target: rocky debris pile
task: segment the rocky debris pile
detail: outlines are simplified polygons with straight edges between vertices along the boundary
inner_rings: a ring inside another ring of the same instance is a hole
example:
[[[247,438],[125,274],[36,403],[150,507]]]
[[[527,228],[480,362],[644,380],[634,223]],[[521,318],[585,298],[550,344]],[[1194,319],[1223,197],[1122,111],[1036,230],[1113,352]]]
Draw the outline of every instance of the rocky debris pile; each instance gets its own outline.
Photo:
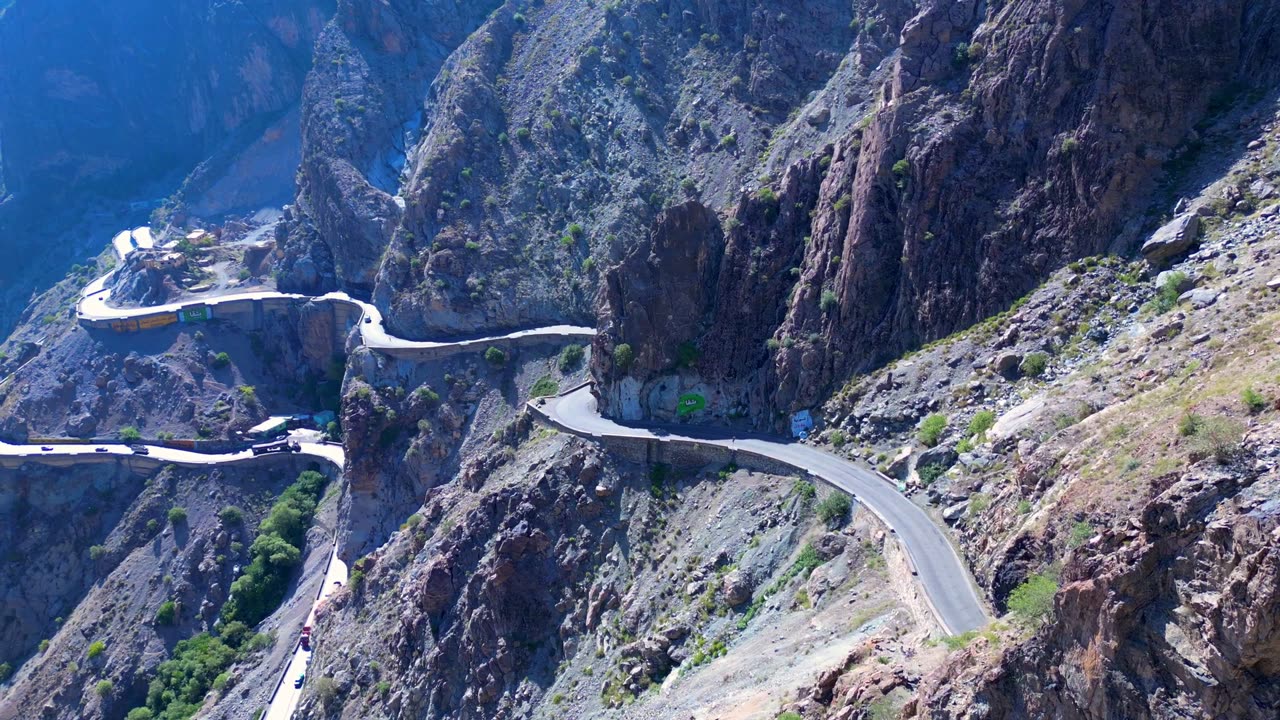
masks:
[[[187,256],[182,253],[160,249],[138,249],[127,256],[109,283],[113,304],[124,307],[161,305],[171,301],[178,296],[186,282],[191,271]]]

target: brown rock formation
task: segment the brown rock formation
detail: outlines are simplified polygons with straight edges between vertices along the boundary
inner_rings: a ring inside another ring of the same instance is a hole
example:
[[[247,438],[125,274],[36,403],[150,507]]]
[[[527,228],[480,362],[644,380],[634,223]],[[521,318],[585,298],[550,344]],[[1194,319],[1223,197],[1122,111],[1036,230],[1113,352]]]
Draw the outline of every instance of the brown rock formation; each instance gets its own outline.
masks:
[[[1033,640],[1006,653],[993,669],[961,660],[926,680],[921,689],[918,716],[932,718],[982,717],[1125,718],[1272,718],[1280,704],[1280,565],[1280,519],[1273,500],[1280,484],[1273,472],[1262,478],[1210,469],[1194,472],[1156,497],[1124,531],[1106,533],[1091,550],[1066,565],[1056,603],[1056,617]]]

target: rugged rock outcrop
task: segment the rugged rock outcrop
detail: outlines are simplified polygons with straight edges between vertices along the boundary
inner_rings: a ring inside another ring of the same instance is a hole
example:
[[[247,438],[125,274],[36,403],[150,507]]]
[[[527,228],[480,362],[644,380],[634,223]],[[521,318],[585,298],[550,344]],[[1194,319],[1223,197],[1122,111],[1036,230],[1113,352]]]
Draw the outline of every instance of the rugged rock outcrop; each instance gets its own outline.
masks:
[[[274,496],[311,463],[282,456],[248,470],[225,469],[201,470],[170,468],[140,475],[121,463],[69,469],[32,464],[0,473],[0,533],[7,555],[1,562],[0,660],[21,668],[0,697],[0,720],[122,718],[129,708],[141,704],[156,668],[176,642],[211,627],[241,567],[249,562],[249,549]],[[171,624],[156,622],[156,610],[168,600],[176,606]],[[166,518],[170,507],[184,507],[186,518],[173,524]],[[239,508],[238,520],[218,515],[227,505]],[[92,642],[103,644],[101,654],[86,652]],[[111,681],[107,692],[93,690],[103,680]]]
[[[596,377],[604,379],[602,405],[605,411],[629,418],[650,417],[670,419],[675,415],[676,397],[687,392],[701,393],[708,401],[704,412],[722,420],[763,413],[774,378],[769,360],[777,341],[770,342],[773,328],[782,321],[803,253],[804,239],[824,160],[814,158],[789,168],[775,191],[769,186],[741,199],[723,228],[715,215],[693,200],[667,210],[655,223],[649,238],[606,275],[601,294],[601,330],[593,357]],[[614,349],[623,342],[632,348],[635,358],[627,369],[614,366]]]
[[[797,346],[779,353],[776,405],[785,411],[811,405],[847,372],[879,363],[915,344],[941,336],[1001,309],[1069,259],[1131,244],[1142,224],[1128,219],[1144,205],[1151,178],[1209,111],[1210,100],[1234,82],[1263,82],[1275,72],[1277,48],[1267,40],[1280,22],[1280,11],[1273,5],[1242,0],[1211,7],[1143,0],[1113,4],[1033,2],[1013,6],[929,1],[905,28],[895,74],[885,86],[885,101],[860,138],[841,142],[824,187],[798,294],[780,333],[798,338],[817,331],[829,347]],[[836,294],[836,305],[827,313],[814,300],[826,289]],[[1191,26],[1213,27],[1211,34],[1187,32]]]
[[[139,250],[130,254],[110,281],[113,303],[124,305],[150,306],[164,304],[177,295],[184,275],[188,269],[188,258],[180,253],[163,250]]]
[[[1280,482],[1273,469],[1260,476],[1250,467],[1238,467],[1228,472],[1202,467],[1173,483],[1125,527],[1104,533],[1062,570],[1062,590],[1055,601],[1057,618],[1028,643],[1010,650],[990,670],[961,661],[927,679],[921,690],[917,717],[1191,718],[1196,717],[1271,718],[1280,706],[1280,633],[1275,620],[1280,611],[1280,519],[1274,501]]]
[[[815,405],[852,372],[873,367],[911,347],[946,334],[1000,310],[1070,259],[1133,246],[1145,224],[1142,216],[1153,182],[1166,160],[1193,152],[1198,135],[1194,128],[1236,84],[1264,83],[1275,73],[1277,49],[1267,40],[1280,22],[1280,11],[1270,4],[1242,0],[1209,7],[1131,0],[1117,4],[1032,2],[1017,5],[929,2],[904,26],[893,72],[883,86],[883,101],[861,124],[834,143],[820,175],[776,194],[781,207],[806,207],[813,217],[807,226],[789,231],[807,239],[782,322],[759,318],[765,327],[695,340],[704,358],[746,358],[760,363],[750,377],[776,379],[764,402],[745,405],[757,423],[771,425],[783,413]],[[757,274],[753,264],[740,260],[730,268],[748,289],[738,297],[776,298],[772,274]],[[723,380],[714,364],[704,372],[682,374],[679,382],[721,395],[741,396],[747,391]],[[778,348],[771,360],[759,350],[742,353],[741,337],[772,337]],[[620,325],[606,296],[601,327],[616,335]],[[637,345],[646,339],[618,336],[606,342]],[[1186,31],[1191,26],[1215,28],[1209,35]]]
[[[468,6],[465,16],[443,2],[382,11],[407,28],[432,28],[440,45],[458,49],[431,85],[422,109],[410,105],[388,120],[378,99],[400,97],[382,88],[381,67],[337,71],[321,60],[311,82],[325,88],[305,125],[318,139],[306,158],[297,216],[286,241],[286,284],[294,288],[344,286],[374,294],[393,328],[407,336],[590,318],[599,270],[633,248],[662,210],[690,198],[716,209],[736,201],[743,177],[749,177],[778,125],[836,72],[855,35],[850,6],[829,0],[795,4],[769,1],[752,8],[739,2],[593,3],[577,1],[553,5]],[[817,140],[855,122],[862,95],[854,92],[850,101],[828,108],[824,124],[795,117],[795,132]],[[380,50],[370,54],[410,68],[410,77],[433,74],[439,60],[388,56]],[[398,218],[387,202],[397,192],[404,216]],[[796,143],[775,142],[779,154],[799,151]],[[476,23],[471,38],[463,42],[466,23]],[[346,72],[346,85],[339,85],[334,73]],[[358,189],[335,196],[348,182]],[[339,170],[339,155],[354,171]]]
[[[446,59],[499,4],[496,0],[479,2],[344,0],[317,42],[317,61],[307,80],[303,108],[303,155],[296,208],[280,229],[281,246],[288,255],[282,287],[310,292],[342,288],[371,292],[378,262],[400,219],[401,208],[391,197],[399,193],[400,173],[405,167],[408,145],[424,127],[423,99]]]

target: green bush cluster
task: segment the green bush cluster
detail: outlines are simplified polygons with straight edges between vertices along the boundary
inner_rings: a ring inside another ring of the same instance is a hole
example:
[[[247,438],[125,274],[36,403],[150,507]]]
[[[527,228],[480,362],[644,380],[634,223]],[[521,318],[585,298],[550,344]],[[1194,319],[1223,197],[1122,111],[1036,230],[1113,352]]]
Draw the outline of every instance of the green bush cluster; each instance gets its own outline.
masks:
[[[929,486],[945,473],[946,469],[945,465],[941,463],[930,463],[917,467],[916,470],[922,484],[926,486]]]
[[[557,382],[549,376],[541,376],[533,385],[530,392],[530,397],[537,398],[535,397],[554,396],[559,392],[559,387]]]
[[[1194,436],[1203,426],[1205,418],[1193,412],[1187,412],[1178,420],[1178,431],[1181,436],[1188,437]]]
[[[1227,463],[1236,453],[1243,439],[1244,426],[1237,421],[1224,417],[1198,418],[1200,420],[1190,431],[1190,448],[1194,459],[1213,458],[1220,463]]]
[[[1069,547],[1076,548],[1081,546],[1094,536],[1095,530],[1092,525],[1084,521],[1078,521],[1072,525],[1067,543]]]
[[[819,503],[817,507],[818,518],[830,526],[838,525],[848,518],[851,508],[851,502],[848,496],[842,492],[834,492]]]
[[[140,440],[142,436],[140,431],[135,426],[125,426],[119,429],[119,435],[121,439],[126,442],[134,442]]]
[[[630,368],[635,358],[634,351],[630,344],[624,343],[616,345],[613,351],[613,356],[614,362],[620,372],[627,372]]]
[[[993,427],[997,419],[994,411],[988,410],[981,410],[974,415],[969,424],[967,430],[968,434],[971,438],[980,439],[984,437],[986,432]]]
[[[227,671],[233,663],[270,644],[270,637],[263,635],[255,635],[241,622],[223,623],[219,636],[201,633],[176,645],[170,659],[160,664],[153,679],[149,683],[145,706],[132,709],[126,716],[127,720],[185,720],[193,716],[203,705],[206,694],[212,689],[224,690],[230,679]]]
[[[260,526],[258,535],[250,549],[251,563],[232,584],[230,597],[223,608],[221,617],[224,623],[240,621],[252,627],[276,609],[284,597],[289,577],[301,560],[301,549],[326,481],[325,476],[315,471],[304,471],[282,494]]]
[[[574,369],[582,362],[585,352],[583,346],[572,344],[565,347],[560,354],[559,363],[559,369],[563,372],[568,372]]]
[[[1247,387],[1242,393],[1242,401],[1249,412],[1255,414],[1265,409],[1268,403],[1265,397],[1259,393],[1252,387]]]
[[[1023,360],[1019,368],[1022,374],[1029,377],[1038,377],[1042,375],[1047,368],[1048,362],[1048,354],[1041,352],[1034,352],[1028,354]]]
[[[802,478],[796,478],[793,484],[793,492],[805,502],[813,500],[816,496],[816,487],[813,483]]]
[[[171,626],[175,624],[176,620],[176,603],[171,600],[165,602],[157,609],[154,619],[154,624],[158,626]]]
[[[1176,305],[1181,292],[1180,288],[1184,285],[1187,279],[1186,273],[1179,271],[1170,274],[1158,289],[1156,296],[1152,303],[1153,308],[1157,314],[1163,314],[1173,309]]]
[[[917,437],[920,442],[927,447],[934,447],[939,443],[948,425],[948,420],[946,416],[939,414],[931,414],[922,421],[918,429]]]
[[[415,396],[432,408],[440,403],[440,395],[429,385],[422,385],[415,390]]]
[[[838,298],[835,292],[831,290],[825,290],[821,293],[820,300],[820,308],[822,312],[827,313],[834,309],[838,304]]]
[[[1058,584],[1050,575],[1040,573],[1031,576],[1011,592],[1007,605],[1009,610],[1022,622],[1029,625],[1038,625],[1044,622],[1053,611],[1053,599],[1058,589]]]

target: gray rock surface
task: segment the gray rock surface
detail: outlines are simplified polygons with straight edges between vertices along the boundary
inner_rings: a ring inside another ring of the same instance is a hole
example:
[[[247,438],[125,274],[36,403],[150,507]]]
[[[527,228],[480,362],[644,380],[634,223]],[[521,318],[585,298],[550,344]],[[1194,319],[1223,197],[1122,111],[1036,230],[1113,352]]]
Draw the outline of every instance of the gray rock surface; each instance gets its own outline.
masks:
[[[1190,249],[1198,239],[1200,227],[1200,218],[1197,214],[1189,213],[1175,218],[1157,230],[1141,247],[1142,255],[1155,264],[1163,264]]]

